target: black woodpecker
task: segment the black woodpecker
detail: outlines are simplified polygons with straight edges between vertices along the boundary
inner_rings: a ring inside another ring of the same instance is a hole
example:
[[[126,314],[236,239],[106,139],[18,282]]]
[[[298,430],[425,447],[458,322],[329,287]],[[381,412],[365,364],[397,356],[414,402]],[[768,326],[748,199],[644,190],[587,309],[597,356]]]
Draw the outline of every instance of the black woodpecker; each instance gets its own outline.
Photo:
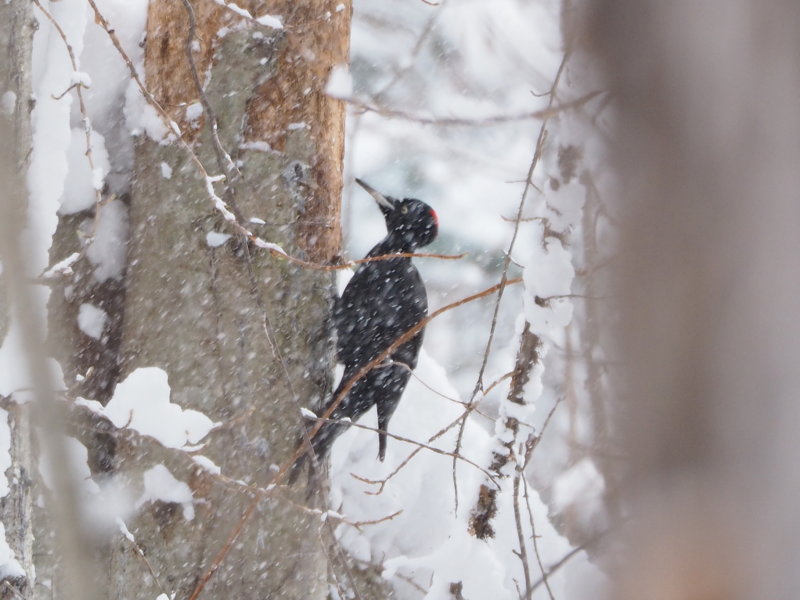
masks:
[[[408,256],[361,263],[334,306],[332,317],[337,336],[337,358],[345,367],[341,381],[326,407],[333,403],[347,382],[363,367],[384,351],[404,333],[419,323],[427,314],[427,294],[419,273]],[[373,406],[377,406],[378,428],[385,432],[417,361],[423,335],[422,330],[398,347],[383,364],[377,365],[356,382],[332,413],[330,419],[336,421],[347,418],[354,422]],[[388,234],[366,256],[373,257],[399,253],[410,253],[433,242],[438,232],[438,219],[434,209],[418,199],[397,199],[383,195],[361,180],[356,178],[357,183],[371,195],[384,215]],[[319,462],[324,461],[334,441],[347,427],[346,423],[326,422],[310,441]],[[309,456],[306,452],[295,464],[290,477],[293,482]],[[383,461],[386,451],[386,435],[380,432],[378,457]]]

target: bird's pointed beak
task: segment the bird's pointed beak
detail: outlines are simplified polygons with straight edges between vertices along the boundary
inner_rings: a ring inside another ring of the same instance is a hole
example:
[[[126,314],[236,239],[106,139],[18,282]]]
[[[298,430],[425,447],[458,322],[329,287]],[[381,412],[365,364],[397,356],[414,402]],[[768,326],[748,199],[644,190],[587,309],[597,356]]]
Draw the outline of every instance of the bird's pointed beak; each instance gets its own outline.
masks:
[[[364,189],[368,192],[383,210],[388,211],[394,210],[394,204],[392,200],[383,195],[379,192],[360,179],[356,178],[355,181]]]

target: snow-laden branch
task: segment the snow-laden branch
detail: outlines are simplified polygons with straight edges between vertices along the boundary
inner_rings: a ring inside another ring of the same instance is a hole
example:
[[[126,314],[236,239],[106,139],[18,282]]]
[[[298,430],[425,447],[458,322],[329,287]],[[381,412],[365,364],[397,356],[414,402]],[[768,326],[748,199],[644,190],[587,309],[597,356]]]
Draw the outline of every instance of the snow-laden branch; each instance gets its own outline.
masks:
[[[281,17],[273,15],[268,15],[266,14],[259,17],[255,17],[247,10],[241,7],[235,3],[224,0],[214,0],[215,3],[227,9],[237,15],[255,23],[275,29],[283,29]]]

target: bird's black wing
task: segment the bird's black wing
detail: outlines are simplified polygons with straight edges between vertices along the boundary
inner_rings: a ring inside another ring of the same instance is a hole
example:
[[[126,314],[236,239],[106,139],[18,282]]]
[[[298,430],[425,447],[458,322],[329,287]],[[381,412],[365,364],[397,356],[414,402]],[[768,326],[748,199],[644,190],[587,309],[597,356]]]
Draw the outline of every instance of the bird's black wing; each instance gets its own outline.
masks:
[[[334,309],[334,321],[337,331],[337,351],[340,362],[350,366],[362,366],[376,357],[404,333],[422,320],[427,312],[427,299],[424,286],[417,270],[409,259],[392,259],[362,264],[351,279]],[[412,369],[415,365],[422,337],[421,333],[392,353],[392,359],[408,364]]]

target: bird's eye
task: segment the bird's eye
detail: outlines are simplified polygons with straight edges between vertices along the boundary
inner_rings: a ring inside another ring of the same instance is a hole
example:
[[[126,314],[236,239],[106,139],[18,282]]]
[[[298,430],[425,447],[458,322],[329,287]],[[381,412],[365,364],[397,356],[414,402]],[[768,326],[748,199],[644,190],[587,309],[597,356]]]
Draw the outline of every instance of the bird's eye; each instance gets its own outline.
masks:
[[[402,206],[401,209],[401,213],[403,214],[407,214],[409,210],[407,206]]]

